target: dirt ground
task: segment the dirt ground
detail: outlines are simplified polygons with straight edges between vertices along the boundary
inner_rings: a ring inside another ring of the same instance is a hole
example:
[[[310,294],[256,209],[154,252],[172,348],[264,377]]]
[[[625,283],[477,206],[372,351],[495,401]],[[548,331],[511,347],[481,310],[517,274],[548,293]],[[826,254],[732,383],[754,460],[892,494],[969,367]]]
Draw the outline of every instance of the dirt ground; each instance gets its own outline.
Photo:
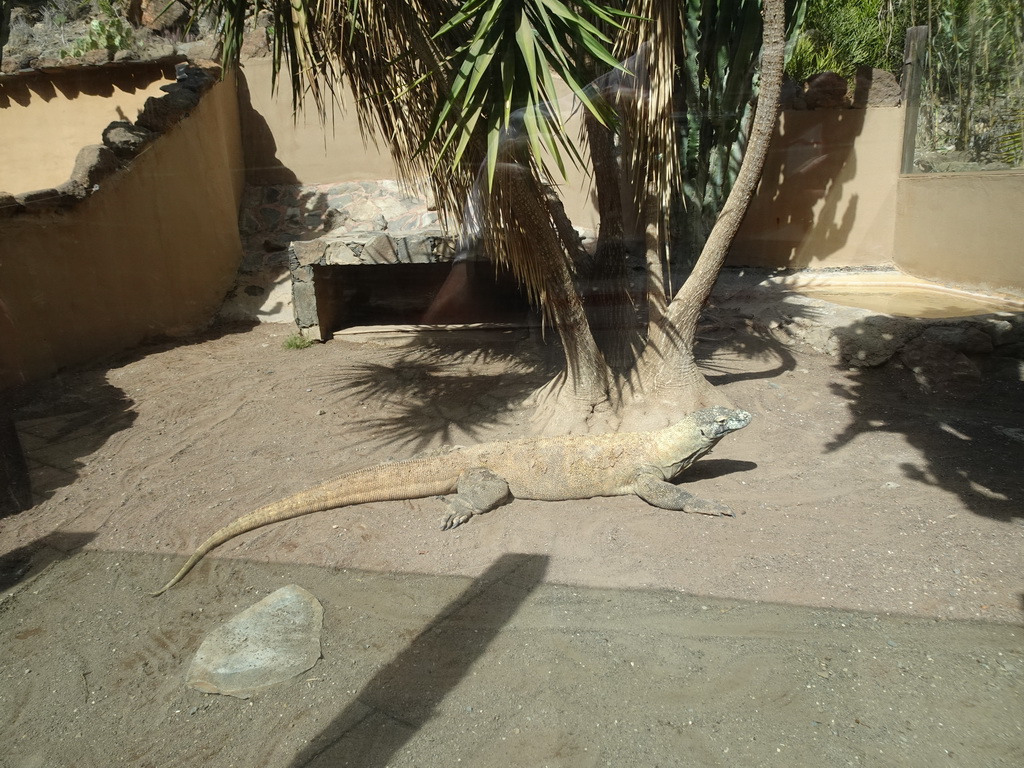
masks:
[[[0,766],[598,766],[742,765],[1013,766],[1024,765],[1024,403],[1019,382],[991,377],[959,398],[924,396],[905,370],[841,370],[826,358],[753,338],[731,339],[706,361],[710,377],[755,418],[686,474],[687,488],[732,505],[736,518],[707,518],[653,509],[634,497],[554,503],[519,501],[448,533],[438,530],[444,507],[435,499],[380,503],[316,514],[251,533],[223,545],[164,597],[149,597],[210,532],[246,512],[353,468],[446,442],[461,443],[520,435],[526,428],[504,406],[545,380],[546,355],[521,331],[434,338],[414,346],[339,339],[303,350],[284,350],[285,326],[268,325],[145,348],[107,365],[70,371],[38,387],[15,412],[38,500],[32,509],[0,521]],[[304,586],[324,604],[323,658],[307,675],[241,700],[187,688],[184,672],[204,635],[242,609],[289,582]]]

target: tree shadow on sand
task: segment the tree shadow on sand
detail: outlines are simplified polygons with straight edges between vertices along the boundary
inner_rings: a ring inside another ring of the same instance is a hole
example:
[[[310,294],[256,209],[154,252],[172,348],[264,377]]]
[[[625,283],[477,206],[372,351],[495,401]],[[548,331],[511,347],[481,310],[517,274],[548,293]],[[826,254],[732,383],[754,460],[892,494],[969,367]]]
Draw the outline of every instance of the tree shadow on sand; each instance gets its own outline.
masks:
[[[518,417],[516,406],[558,370],[545,353],[545,349],[529,342],[530,330],[517,329],[464,338],[456,331],[425,330],[412,334],[407,344],[372,362],[354,363],[333,373],[323,381],[327,391],[369,405],[376,414],[356,422],[356,428],[368,443],[384,435],[389,443],[416,451],[461,440],[480,440],[487,429],[514,425]]]
[[[523,328],[462,335],[458,332],[426,328],[411,335],[406,345],[385,354],[381,360],[353,364],[331,374],[322,383],[327,391],[361,402],[377,413],[356,423],[368,443],[384,437],[392,444],[416,451],[442,444],[481,440],[489,429],[505,427],[522,428],[527,399],[561,369],[565,360],[554,332],[542,335],[539,328]],[[768,330],[733,310],[710,308],[700,324],[696,349],[698,361],[711,383],[717,386],[733,382],[777,377],[796,368],[796,360],[785,344],[774,338]]]
[[[13,417],[28,466],[33,503],[39,503],[76,479],[86,457],[98,449],[115,434],[130,427],[136,418],[133,400],[123,391],[106,380],[106,369],[90,367],[62,372],[10,394]]]
[[[920,461],[902,463],[901,469],[906,480],[943,489],[954,495],[969,509],[976,514],[1007,522],[1024,516],[1024,478],[1021,459],[1024,454],[1024,403],[1021,382],[994,375],[982,365],[983,377],[942,393],[925,392],[907,369],[893,361],[882,368],[865,368],[851,373],[851,383],[832,385],[834,394],[846,400],[851,419],[849,425],[827,445],[826,451],[838,450],[862,435],[880,431],[902,434],[908,444],[920,453]]]
[[[33,381],[2,393],[3,403],[15,428],[29,473],[31,503],[39,504],[76,480],[88,457],[99,449],[116,434],[132,427],[137,417],[135,402],[129,394],[109,381],[110,371],[171,348],[199,344],[227,335],[243,333],[252,328],[253,322],[222,323],[200,332],[180,337],[155,336],[136,347],[116,353],[104,359],[63,370],[47,378]]]

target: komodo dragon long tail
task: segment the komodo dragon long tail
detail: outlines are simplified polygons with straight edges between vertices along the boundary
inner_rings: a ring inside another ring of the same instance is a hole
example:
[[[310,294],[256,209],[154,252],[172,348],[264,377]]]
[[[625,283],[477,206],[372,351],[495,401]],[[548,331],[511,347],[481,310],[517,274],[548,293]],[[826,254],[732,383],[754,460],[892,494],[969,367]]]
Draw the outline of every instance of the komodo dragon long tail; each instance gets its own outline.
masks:
[[[715,515],[732,515],[728,507],[698,498],[669,482],[715,446],[722,437],[749,424],[749,413],[717,406],[689,414],[672,426],[658,431],[527,439],[489,443],[373,466],[348,473],[312,489],[255,510],[214,533],[201,544],[170,581],[153,595],[159,595],[177,583],[211,550],[240,534],[277,522],[325,510],[364,503],[420,498],[455,493],[447,499],[450,510],[441,528],[450,529],[516,498],[557,501],[633,494],[660,508]]]

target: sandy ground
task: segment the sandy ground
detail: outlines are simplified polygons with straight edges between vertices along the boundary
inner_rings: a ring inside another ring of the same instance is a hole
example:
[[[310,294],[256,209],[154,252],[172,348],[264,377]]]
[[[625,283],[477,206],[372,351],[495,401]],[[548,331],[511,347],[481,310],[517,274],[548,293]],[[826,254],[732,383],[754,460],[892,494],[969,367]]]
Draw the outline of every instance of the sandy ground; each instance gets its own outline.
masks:
[[[407,348],[337,340],[305,350],[283,350],[284,326],[267,326],[150,348],[104,366],[72,371],[39,388],[16,412],[39,503],[0,522],[0,643],[0,766],[26,766],[743,765],[1015,766],[1024,764],[1024,444],[1024,404],[1019,383],[993,377],[960,398],[925,397],[904,370],[839,370],[826,358],[734,334],[707,362],[711,378],[756,419],[687,473],[687,488],[733,506],[735,519],[704,518],[654,509],[631,497],[554,503],[518,501],[449,533],[437,529],[444,507],[436,498],[369,505],[317,514],[245,535],[220,548],[163,598],[148,597],[208,533],[247,511],[353,468],[438,444],[518,436],[525,429],[502,406],[544,381],[544,355],[519,331],[479,338]],[[326,607],[322,661],[307,675],[242,700],[194,692],[183,678],[202,636],[232,615],[288,582],[308,588]]]

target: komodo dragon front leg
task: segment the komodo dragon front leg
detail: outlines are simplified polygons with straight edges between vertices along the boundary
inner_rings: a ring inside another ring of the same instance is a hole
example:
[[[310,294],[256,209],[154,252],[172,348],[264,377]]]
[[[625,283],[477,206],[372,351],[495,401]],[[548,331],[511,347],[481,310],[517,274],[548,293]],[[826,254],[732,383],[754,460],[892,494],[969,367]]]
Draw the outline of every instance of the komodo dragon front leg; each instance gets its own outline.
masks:
[[[486,513],[513,500],[513,496],[506,481],[490,470],[482,467],[476,467],[467,470],[460,475],[456,494],[445,499],[450,511],[440,528],[447,531],[466,522],[475,515]]]
[[[715,516],[734,516],[733,512],[726,504],[697,497],[674,484],[663,479],[661,474],[653,467],[638,471],[633,488],[636,495],[651,505],[663,509]]]

